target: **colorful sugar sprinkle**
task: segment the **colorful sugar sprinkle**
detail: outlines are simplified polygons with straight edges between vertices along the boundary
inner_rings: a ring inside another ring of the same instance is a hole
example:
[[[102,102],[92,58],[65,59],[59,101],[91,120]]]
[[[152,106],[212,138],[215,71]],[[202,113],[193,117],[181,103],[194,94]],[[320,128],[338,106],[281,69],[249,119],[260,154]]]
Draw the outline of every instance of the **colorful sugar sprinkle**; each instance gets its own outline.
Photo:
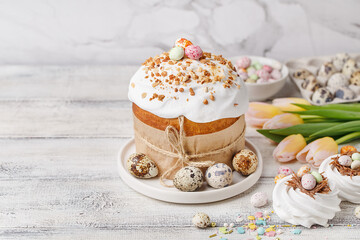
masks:
[[[218,235],[216,233],[211,235],[210,234],[209,238],[212,238]]]
[[[297,235],[301,234],[302,230],[300,229],[295,229],[291,232],[296,235]]]
[[[253,216],[248,216],[248,220],[255,220],[255,217]]]
[[[220,227],[219,229],[219,233],[220,232],[224,234],[226,234],[228,232],[226,227]]]
[[[266,221],[264,220],[256,220],[255,224],[259,226],[261,225],[266,226]]]
[[[269,237],[273,237],[276,236],[276,232],[274,231],[268,231],[270,232],[266,232],[265,235]]]
[[[215,222],[211,222],[211,227],[216,227],[216,223]]]
[[[263,213],[261,212],[257,212],[254,214],[256,218],[262,218],[263,217]]]
[[[239,227],[238,226],[237,231],[239,234],[244,234],[245,232],[244,228],[243,227]]]
[[[257,233],[260,235],[264,235],[265,231],[266,230],[262,227],[260,227],[257,229]]]

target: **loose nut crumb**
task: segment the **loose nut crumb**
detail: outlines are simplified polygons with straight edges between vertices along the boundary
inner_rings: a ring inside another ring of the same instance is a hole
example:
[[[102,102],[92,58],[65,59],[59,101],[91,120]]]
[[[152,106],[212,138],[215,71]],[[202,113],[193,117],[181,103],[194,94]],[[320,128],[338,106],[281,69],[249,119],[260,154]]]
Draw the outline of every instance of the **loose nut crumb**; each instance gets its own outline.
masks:
[[[184,92],[184,89],[182,88],[179,89],[180,92]]]
[[[166,97],[163,95],[159,95],[158,98],[159,101],[161,101]]]
[[[131,85],[132,88],[135,88],[135,83],[132,82]]]
[[[142,93],[141,96],[142,98],[146,98],[147,94],[146,92]]]
[[[208,100],[206,99],[202,102],[206,105],[208,104]]]
[[[195,94],[194,90],[191,88],[189,90],[191,96],[194,96]]]
[[[215,97],[211,94],[209,98],[213,101],[215,100]]]

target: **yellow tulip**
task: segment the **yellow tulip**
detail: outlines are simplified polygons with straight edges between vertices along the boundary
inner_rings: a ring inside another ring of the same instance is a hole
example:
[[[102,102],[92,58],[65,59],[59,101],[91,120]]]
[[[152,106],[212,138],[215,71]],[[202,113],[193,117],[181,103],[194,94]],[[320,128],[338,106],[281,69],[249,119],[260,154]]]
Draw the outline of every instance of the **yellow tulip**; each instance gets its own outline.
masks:
[[[301,134],[294,134],[288,136],[282,140],[274,150],[273,153],[273,157],[280,162],[287,162],[296,159],[296,155],[306,146],[306,142],[304,138]]]
[[[307,162],[313,166],[314,167],[319,167],[322,162],[327,158],[338,153],[338,146],[334,139],[330,137],[325,137],[316,140],[307,145],[304,149],[299,152],[296,157],[299,161],[304,163]]]
[[[282,112],[276,107],[270,104],[259,102],[250,102],[248,110],[245,116],[246,118],[246,122],[250,125],[254,127],[262,127],[265,122],[277,115],[281,114]]]
[[[303,111],[304,109],[294,105],[291,104],[294,103],[309,105],[311,104],[306,100],[302,98],[277,98],[272,101],[272,104],[277,107],[282,111]]]
[[[269,120],[264,123],[263,128],[264,129],[276,129],[285,128],[304,123],[302,119],[299,115],[290,113],[285,113],[283,114],[282,114],[275,116]]]

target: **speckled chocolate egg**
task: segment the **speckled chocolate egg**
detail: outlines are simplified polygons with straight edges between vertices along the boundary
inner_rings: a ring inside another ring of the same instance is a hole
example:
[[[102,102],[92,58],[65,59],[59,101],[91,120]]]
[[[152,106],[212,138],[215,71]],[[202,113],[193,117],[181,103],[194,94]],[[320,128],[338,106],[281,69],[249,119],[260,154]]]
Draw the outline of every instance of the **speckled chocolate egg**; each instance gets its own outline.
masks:
[[[350,100],[354,99],[356,95],[355,92],[353,92],[350,88],[346,87],[342,87],[338,88],[335,92],[335,97],[338,98],[346,100]]]
[[[346,53],[338,53],[340,54],[336,54],[332,62],[334,66],[335,66],[337,70],[341,71],[346,61],[350,59],[350,56]]]
[[[335,66],[331,62],[327,62],[323,64],[320,68],[318,74],[318,76],[327,80],[335,73],[337,72],[337,70]]]
[[[191,166],[187,166],[182,168],[175,174],[173,181],[174,186],[178,189],[185,192],[190,192],[198,190],[202,186],[203,182],[203,174],[201,170],[199,168]]]
[[[255,171],[258,165],[258,159],[255,153],[248,149],[243,149],[235,155],[232,162],[233,166],[236,171],[241,173],[241,174],[246,176],[249,175]]]
[[[205,228],[209,226],[210,224],[210,218],[207,214],[200,212],[196,214],[193,217],[192,222],[194,225],[195,226],[199,228]]]
[[[309,76],[313,76],[313,74],[311,72],[306,69],[298,69],[293,73],[293,77],[297,79],[305,79]]]
[[[153,161],[148,157],[144,154],[140,153],[133,153],[127,160],[126,167],[127,165],[127,170],[134,176],[138,178],[152,178],[157,176],[158,174],[158,168],[154,161]]]
[[[205,178],[208,184],[209,185],[214,188],[222,188],[227,186],[231,184],[233,176],[231,168],[227,165],[223,163],[218,163],[208,168],[205,174]]]
[[[350,80],[350,84],[358,86],[360,86],[360,71],[355,71],[357,72],[352,73]]]
[[[316,185],[316,181],[315,177],[311,174],[305,174],[301,179],[301,183],[302,187],[306,189],[306,190],[310,190],[314,189]]]
[[[321,85],[321,84],[317,82],[316,78],[314,77],[316,76],[311,75],[307,77],[306,77],[304,81],[301,83],[301,87],[306,90],[314,92],[315,91],[322,86]]]
[[[344,65],[342,71],[342,73],[346,76],[350,78],[353,72],[354,73],[358,68],[356,61],[352,59],[349,59]]]
[[[316,103],[317,104],[324,104],[332,101],[334,97],[330,90],[326,88],[319,88],[313,93],[312,97],[312,101]]]

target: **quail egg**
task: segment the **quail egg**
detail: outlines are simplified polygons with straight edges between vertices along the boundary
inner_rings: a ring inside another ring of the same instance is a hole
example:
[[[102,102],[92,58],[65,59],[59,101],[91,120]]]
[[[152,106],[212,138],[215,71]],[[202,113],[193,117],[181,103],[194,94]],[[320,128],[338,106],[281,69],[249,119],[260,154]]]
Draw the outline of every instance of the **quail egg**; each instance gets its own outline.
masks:
[[[344,75],[350,78],[353,72],[354,73],[358,68],[356,61],[352,59],[348,59],[350,60],[347,60],[343,67],[342,72]]]
[[[199,168],[191,166],[187,166],[182,168],[175,174],[173,181],[174,186],[178,189],[185,192],[190,192],[198,190],[202,186],[203,182],[203,174],[201,170]]]
[[[309,76],[313,76],[313,74],[311,72],[306,69],[298,69],[293,73],[293,77],[297,79],[305,79]]]
[[[350,80],[350,84],[358,86],[360,86],[360,71],[355,71],[357,72],[352,73]]]
[[[307,77],[306,78],[301,84],[301,87],[306,90],[314,92],[315,91],[322,86],[321,85],[321,84],[317,82],[316,78],[312,75],[311,75]]]
[[[235,170],[245,176],[249,175],[255,171],[258,165],[258,159],[254,152],[248,149],[243,149],[234,156],[233,161],[232,163]]]
[[[338,53],[340,54],[336,54],[332,62],[334,66],[335,66],[337,70],[341,71],[346,61],[350,59],[350,56],[346,53]]]
[[[157,176],[158,174],[158,168],[154,161],[153,161],[148,157],[144,154],[140,153],[134,153],[128,158],[126,163],[127,169],[132,175],[138,178],[152,178]]]
[[[340,88],[336,90],[335,95],[336,98],[338,98],[346,100],[351,100],[355,98],[355,92],[354,92],[350,89],[347,87],[340,87]]]
[[[313,93],[312,97],[312,101],[316,103],[321,105],[327,103],[327,102],[331,102],[333,99],[334,98],[332,93],[331,92],[331,91],[326,88],[319,88]]]
[[[233,176],[231,168],[227,165],[223,163],[218,163],[208,168],[205,174],[205,178],[208,184],[209,185],[214,188],[222,188],[227,186],[231,184]]]
[[[318,74],[318,76],[324,79],[328,80],[333,74],[337,72],[337,70],[334,65],[330,62],[327,62],[323,64],[320,68]]]

